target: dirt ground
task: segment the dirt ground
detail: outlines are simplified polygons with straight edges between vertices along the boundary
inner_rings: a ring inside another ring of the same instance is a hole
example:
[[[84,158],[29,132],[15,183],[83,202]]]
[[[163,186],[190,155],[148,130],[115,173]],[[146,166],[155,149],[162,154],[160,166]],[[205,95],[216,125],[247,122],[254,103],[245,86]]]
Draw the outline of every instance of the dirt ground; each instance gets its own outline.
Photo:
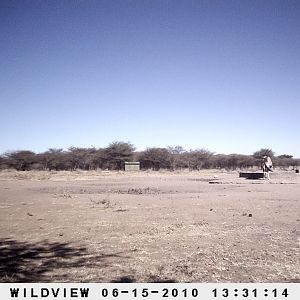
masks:
[[[22,172],[0,171],[0,281],[5,282],[300,282],[300,220],[300,175],[292,171],[274,171],[269,181],[240,179],[237,172],[211,170],[196,172],[92,172]]]

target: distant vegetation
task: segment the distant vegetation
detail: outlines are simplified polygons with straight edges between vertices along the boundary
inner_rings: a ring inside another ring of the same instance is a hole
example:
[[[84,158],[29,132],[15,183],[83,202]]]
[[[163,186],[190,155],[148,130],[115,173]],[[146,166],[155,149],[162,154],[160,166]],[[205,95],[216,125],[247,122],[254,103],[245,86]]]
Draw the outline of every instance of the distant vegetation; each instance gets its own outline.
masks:
[[[300,159],[294,159],[292,155],[287,154],[276,156],[274,152],[270,149],[261,149],[251,155],[231,154],[227,155],[223,154],[215,154],[206,149],[186,150],[180,146],[164,148],[148,148],[144,151],[140,152],[135,151],[135,147],[131,143],[121,142],[114,142],[105,148],[85,148],[71,147],[66,151],[59,149],[51,149],[42,153],[36,153],[27,150],[8,152],[0,156],[0,169],[15,169],[20,171],[33,170],[74,170],[78,169],[87,170],[95,170],[99,169],[106,170],[122,170],[124,166],[124,161],[140,161],[142,169],[148,169],[157,170],[162,169],[173,170],[184,169],[195,170],[216,168],[221,169],[232,169],[232,170],[245,168],[260,167],[262,158],[265,154],[271,156],[275,167],[279,167],[300,166]]]

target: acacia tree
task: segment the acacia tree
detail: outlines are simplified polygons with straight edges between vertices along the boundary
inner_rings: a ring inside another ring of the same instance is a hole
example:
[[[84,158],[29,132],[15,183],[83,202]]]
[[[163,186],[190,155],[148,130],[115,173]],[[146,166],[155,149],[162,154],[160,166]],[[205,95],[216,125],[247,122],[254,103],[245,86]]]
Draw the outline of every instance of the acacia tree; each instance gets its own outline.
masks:
[[[34,152],[26,150],[20,150],[22,151],[9,152],[5,153],[4,156],[6,162],[8,167],[10,168],[14,168],[19,171],[22,171],[31,170],[33,164],[37,162],[36,158],[36,154]]]
[[[53,162],[54,162],[56,157],[56,153],[63,151],[61,150],[63,149],[58,149],[50,148],[50,149],[42,153],[39,153],[37,156],[38,161],[42,164],[43,170],[49,170],[54,169]]]
[[[109,169],[121,170],[123,168],[124,164],[125,161],[129,161],[132,159],[135,148],[131,143],[127,142],[113,142],[107,148],[106,147],[104,152],[107,163]]]
[[[213,153],[206,149],[198,149],[196,150],[190,150],[190,152],[186,153],[185,157],[186,157],[188,163],[189,169],[194,170],[199,170],[203,168],[207,168],[211,167],[211,163],[212,161],[211,159],[213,155]]]
[[[268,156],[273,160],[274,160],[275,154],[275,152],[268,148],[261,148],[261,149],[253,153],[253,156],[255,160],[255,165],[259,167],[261,166],[262,159],[264,156]]]
[[[60,149],[50,149],[42,153],[36,154],[34,152],[25,150],[20,151],[8,152],[0,156],[0,169],[13,168],[17,170],[30,170],[34,169],[55,170],[74,170],[78,168],[86,170],[97,169],[112,169],[119,170],[123,168],[125,161],[140,160],[142,169],[152,168],[153,170],[166,169],[174,170],[178,168],[188,168],[191,170],[198,170],[206,168],[226,168],[230,169],[243,168],[247,168],[261,165],[261,161],[263,156],[267,155],[271,157],[275,165],[285,167],[293,166],[296,167],[300,165],[300,159],[294,159],[292,155],[286,154],[280,155],[276,157],[274,152],[271,149],[263,148],[255,152],[251,155],[229,154],[230,155],[220,154],[216,155],[205,149],[199,149],[186,151],[183,147],[179,146],[164,148],[148,148],[142,152],[134,152],[135,148],[131,143],[121,142],[114,142],[105,148],[88,148],[70,147],[67,152]]]
[[[231,155],[227,155],[227,168],[235,170],[235,169],[240,168],[238,169],[244,168],[253,167],[254,163],[255,163],[253,158],[249,156],[245,155],[237,154],[229,154]]]
[[[67,156],[72,170],[81,169],[85,170],[91,168],[91,160],[93,155],[96,151],[96,149],[94,148],[84,148],[74,147],[70,147],[68,150]]]
[[[0,157],[0,169],[7,169],[8,167],[7,162],[6,164],[6,159],[2,154]]]
[[[104,169],[108,168],[108,164],[106,150],[105,148],[99,148],[94,152],[90,153],[89,158],[90,164],[93,169]]]
[[[272,160],[275,156],[275,152],[272,150],[268,148],[263,148],[253,153],[253,157],[257,159],[261,159],[265,156],[269,156]]]
[[[187,166],[186,160],[185,159],[183,153],[187,152],[186,151],[182,146],[176,146],[174,147],[170,146],[169,145],[168,150],[170,154],[170,158],[173,171],[174,170],[178,168],[186,168]]]
[[[294,159],[294,166],[299,167],[300,165],[300,159]]]
[[[97,154],[98,150],[94,147],[91,148],[89,148],[85,149],[86,153],[86,154],[84,157],[84,161],[83,163],[84,169],[89,170],[94,170],[100,167],[98,166],[97,161],[98,157]]]
[[[57,170],[55,171],[62,170],[67,170],[71,169],[71,165],[69,160],[68,159],[67,152],[63,151],[63,149],[57,149],[51,148],[45,152],[38,155],[39,157],[39,161],[42,163],[44,170]]]
[[[158,148],[154,147],[152,148],[148,148],[143,152],[141,154],[139,159],[141,163],[141,167],[144,169],[148,169],[150,168],[154,170],[158,170],[162,168],[169,169],[173,168],[172,167],[172,160],[171,153],[165,148]]]
[[[296,165],[296,161],[297,160],[293,159],[293,155],[283,154],[284,155],[280,155],[275,158],[276,165],[280,166],[281,167],[287,167],[294,166]]]

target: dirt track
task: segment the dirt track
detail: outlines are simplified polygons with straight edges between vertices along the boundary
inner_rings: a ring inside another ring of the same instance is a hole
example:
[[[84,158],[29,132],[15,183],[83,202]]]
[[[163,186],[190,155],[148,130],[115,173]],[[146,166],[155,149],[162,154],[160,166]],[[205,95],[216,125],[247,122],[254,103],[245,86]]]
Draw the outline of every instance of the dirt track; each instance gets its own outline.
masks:
[[[0,281],[43,282],[75,281],[80,282],[219,282],[300,282],[300,235],[300,175],[289,171],[278,171],[271,175],[270,181],[240,179],[237,172],[203,171],[198,172],[167,173],[143,172],[139,173],[93,172],[0,172]]]

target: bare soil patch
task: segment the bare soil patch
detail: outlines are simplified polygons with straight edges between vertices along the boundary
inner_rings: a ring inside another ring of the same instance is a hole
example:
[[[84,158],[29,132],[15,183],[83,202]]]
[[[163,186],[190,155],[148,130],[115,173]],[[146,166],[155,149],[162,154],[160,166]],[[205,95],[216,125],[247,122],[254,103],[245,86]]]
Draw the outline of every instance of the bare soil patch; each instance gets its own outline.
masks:
[[[300,175],[290,171],[275,171],[269,181],[238,178],[238,172],[212,171],[195,172],[141,172],[135,173],[113,172],[11,172],[4,171],[0,173],[0,281],[5,282],[193,282],[300,282],[300,238],[299,234],[300,224]]]

